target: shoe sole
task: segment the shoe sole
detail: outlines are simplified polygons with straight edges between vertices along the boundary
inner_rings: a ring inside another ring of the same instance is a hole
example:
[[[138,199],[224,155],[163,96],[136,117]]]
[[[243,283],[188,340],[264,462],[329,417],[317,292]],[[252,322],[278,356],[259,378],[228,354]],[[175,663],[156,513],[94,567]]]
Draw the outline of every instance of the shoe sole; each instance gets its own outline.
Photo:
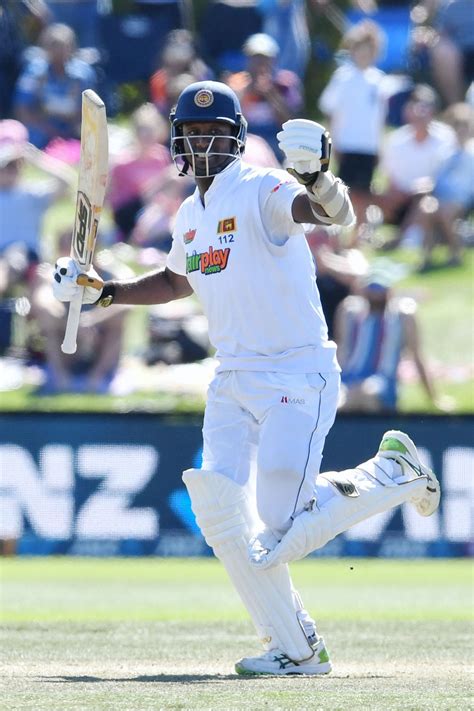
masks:
[[[418,466],[421,476],[427,476],[427,483],[426,490],[429,495],[418,502],[413,502],[419,514],[426,517],[431,515],[438,509],[440,502],[441,490],[439,481],[433,471],[428,467],[422,464],[419,458],[416,446],[409,436],[400,431],[394,430],[385,433],[382,442],[387,439],[396,439],[402,443],[406,448],[410,456]],[[403,454],[392,450],[394,454],[403,459]],[[382,450],[381,455],[387,452]],[[411,465],[411,461],[405,460]]]

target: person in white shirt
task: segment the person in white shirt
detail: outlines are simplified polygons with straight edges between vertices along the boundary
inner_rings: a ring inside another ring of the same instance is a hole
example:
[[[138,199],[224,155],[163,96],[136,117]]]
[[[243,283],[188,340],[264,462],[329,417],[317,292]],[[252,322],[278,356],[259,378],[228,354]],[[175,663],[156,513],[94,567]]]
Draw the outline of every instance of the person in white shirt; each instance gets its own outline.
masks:
[[[382,38],[381,29],[371,20],[365,20],[353,26],[344,36],[341,47],[348,53],[347,61],[337,68],[321,95],[319,101],[319,109],[330,118],[330,125],[333,147],[337,152],[339,177],[347,184],[351,191],[351,197],[356,215],[358,228],[355,234],[355,242],[359,233],[363,234],[366,210],[370,202],[369,197],[374,171],[377,165],[383,134],[387,109],[387,98],[384,86],[385,73],[376,67],[375,63],[380,53]]]
[[[399,227],[399,234],[389,245],[395,247],[408,233],[408,229],[416,224],[416,215],[420,198],[431,191],[442,165],[454,150],[456,145],[455,134],[451,127],[434,119],[438,101],[435,91],[427,85],[420,84],[414,88],[404,109],[406,123],[387,136],[381,152],[380,171],[388,183],[386,189],[380,194],[373,194],[372,202],[381,208],[385,222]]]
[[[253,168],[242,161],[247,127],[235,93],[223,83],[207,81],[191,84],[183,91],[170,117],[172,126],[171,153],[181,173],[193,172],[197,188],[179,209],[166,268],[131,280],[106,282],[98,291],[85,290],[88,303],[157,304],[196,293],[209,320],[209,338],[216,349],[217,373],[209,388],[203,428],[204,447],[202,468],[182,473],[201,532],[225,567],[253,621],[266,653],[237,661],[238,674],[326,674],[332,669],[325,644],[292,584],[286,563],[310,553],[357,521],[411,499],[420,513],[427,516],[437,508],[441,492],[435,475],[419,461],[415,446],[405,433],[386,432],[376,456],[357,469],[318,476],[324,440],[335,418],[340,378],[335,344],[329,340],[316,284],[314,264],[304,236],[304,223],[351,225],[353,212],[346,186],[328,170],[330,139],[323,126],[300,118],[286,122],[278,137],[292,176],[282,170]],[[59,259],[54,274],[55,294],[66,302],[77,294],[77,267],[71,259]],[[250,467],[256,462],[256,491],[251,495],[248,485]]]

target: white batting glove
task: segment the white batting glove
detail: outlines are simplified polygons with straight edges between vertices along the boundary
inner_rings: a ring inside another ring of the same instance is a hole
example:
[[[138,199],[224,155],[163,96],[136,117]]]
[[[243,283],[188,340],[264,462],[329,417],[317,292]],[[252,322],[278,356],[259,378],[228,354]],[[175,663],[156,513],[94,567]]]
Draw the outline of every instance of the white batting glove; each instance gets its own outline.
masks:
[[[82,303],[89,304],[96,302],[100,298],[103,288],[104,282],[91,266],[86,274],[81,271],[80,267],[71,257],[62,257],[57,260],[55,265],[53,277],[53,291],[55,298],[63,302],[68,302],[74,299],[78,295],[81,286],[84,286]]]
[[[284,123],[281,130],[277,135],[279,146],[287,158],[289,172],[305,185],[311,184],[316,179],[319,172],[323,172],[328,170],[330,155],[331,141],[329,133],[321,124],[305,119],[293,119]]]

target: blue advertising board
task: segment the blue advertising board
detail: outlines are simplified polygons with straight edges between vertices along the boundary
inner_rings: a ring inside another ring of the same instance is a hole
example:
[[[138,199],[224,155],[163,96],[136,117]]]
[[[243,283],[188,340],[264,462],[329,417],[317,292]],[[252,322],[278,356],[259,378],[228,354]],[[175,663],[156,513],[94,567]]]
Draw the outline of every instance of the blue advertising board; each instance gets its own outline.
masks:
[[[211,555],[196,524],[181,476],[183,469],[201,466],[201,421],[198,417],[176,418],[137,413],[121,414],[83,414],[13,413],[0,415],[0,541],[15,541],[17,554],[124,555]],[[434,516],[423,519],[408,505],[372,518],[337,538],[316,554],[325,556],[368,555],[392,557],[421,556],[465,556],[471,553],[474,475],[473,418],[439,416],[388,417],[361,417],[339,416],[327,439],[322,470],[344,470],[371,457],[384,431],[393,428],[404,429],[413,437],[427,462],[440,474],[443,489],[442,506]]]

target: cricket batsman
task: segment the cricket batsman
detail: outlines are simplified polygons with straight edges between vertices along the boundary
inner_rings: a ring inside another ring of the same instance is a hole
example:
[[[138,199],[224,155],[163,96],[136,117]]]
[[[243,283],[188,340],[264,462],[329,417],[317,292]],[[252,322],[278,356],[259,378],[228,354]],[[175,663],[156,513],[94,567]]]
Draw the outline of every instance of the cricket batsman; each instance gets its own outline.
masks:
[[[350,226],[355,218],[347,188],[329,169],[331,137],[322,125],[305,119],[287,120],[277,136],[288,165],[287,171],[252,167],[243,161],[247,127],[237,96],[223,83],[208,81],[190,84],[181,94],[171,114],[171,152],[180,174],[193,174],[196,192],[184,201],[177,214],[172,246],[165,268],[127,281],[102,281],[92,269],[88,273],[98,288],[84,288],[84,303],[157,305],[196,293],[208,318],[210,339],[216,350],[217,369],[209,388],[203,426],[203,467],[182,473],[196,518],[207,542],[224,565],[253,622],[264,649],[263,655],[241,658],[234,667],[239,675],[327,674],[332,666],[326,645],[292,583],[287,564],[304,557],[356,523],[408,501],[425,517],[439,506],[440,490],[437,478],[420,460],[415,445],[404,432],[386,431],[374,457],[346,471],[320,473],[324,442],[336,416],[340,378],[335,343],[329,341],[317,287],[314,263],[304,235],[304,224]],[[71,258],[61,258],[55,267],[55,297],[66,302],[77,296],[79,269]],[[252,462],[256,463],[256,502],[248,501],[246,484]]]

